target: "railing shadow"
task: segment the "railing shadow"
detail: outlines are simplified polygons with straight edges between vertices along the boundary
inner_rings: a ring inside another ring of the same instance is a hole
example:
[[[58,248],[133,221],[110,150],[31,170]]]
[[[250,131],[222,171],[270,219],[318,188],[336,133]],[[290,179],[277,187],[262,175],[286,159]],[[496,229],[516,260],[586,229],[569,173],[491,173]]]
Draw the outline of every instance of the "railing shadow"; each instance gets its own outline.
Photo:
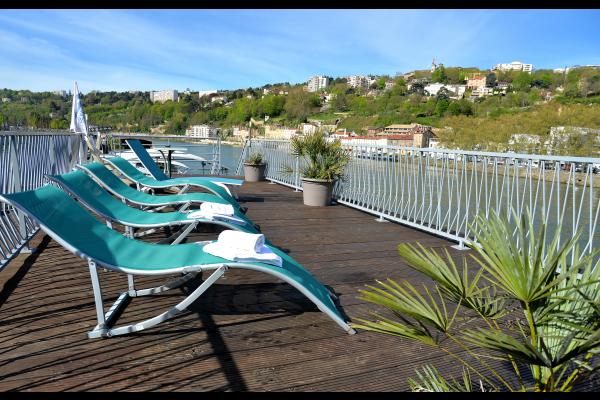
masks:
[[[11,295],[38,258],[40,255],[42,250],[46,248],[51,239],[48,235],[44,235],[43,239],[39,244],[37,250],[32,253],[24,260],[22,265],[17,271],[11,278],[7,280],[4,286],[0,292],[0,309]]]

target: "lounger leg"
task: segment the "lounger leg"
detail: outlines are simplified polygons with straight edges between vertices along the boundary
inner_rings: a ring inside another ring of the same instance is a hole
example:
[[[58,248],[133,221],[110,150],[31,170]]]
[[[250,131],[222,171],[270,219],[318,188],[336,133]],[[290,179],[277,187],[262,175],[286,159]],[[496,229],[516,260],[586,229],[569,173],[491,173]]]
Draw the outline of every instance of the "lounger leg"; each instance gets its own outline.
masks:
[[[126,226],[125,229],[125,235],[129,238],[133,239],[134,238],[134,234],[133,227],[130,226]]]
[[[180,277],[175,279],[160,286],[150,288],[142,289],[135,289],[130,286],[130,290],[127,294],[131,297],[138,297],[151,295],[160,293],[177,288],[181,286],[198,275],[199,272],[192,272],[184,274]]]
[[[178,244],[189,235],[190,232],[197,226],[198,222],[194,223],[192,223],[187,226],[182,232],[178,234],[181,230],[179,230],[170,236],[157,242],[158,244],[171,243],[169,244],[174,245]]]
[[[97,270],[95,262],[90,260],[88,264],[90,272],[93,289],[96,310],[97,314],[98,326],[100,328],[104,328],[105,324],[105,320],[103,304],[103,300],[101,291],[101,287]]]
[[[106,330],[101,336],[107,337],[131,333],[143,330],[154,326],[160,323],[172,318],[186,309],[224,274],[228,267],[224,265],[218,268],[197,288],[187,297],[182,301],[167,311],[153,318],[134,324]]]
[[[181,206],[178,211],[181,212],[185,211],[191,204],[191,202],[187,202]]]
[[[176,193],[178,194],[183,194],[187,192],[189,190],[190,186],[190,185],[187,184],[181,188],[179,192]]]
[[[197,226],[197,223],[193,223],[195,224],[189,224],[183,231],[171,244],[172,245],[174,245],[179,244],[182,240],[186,238],[191,231]]]

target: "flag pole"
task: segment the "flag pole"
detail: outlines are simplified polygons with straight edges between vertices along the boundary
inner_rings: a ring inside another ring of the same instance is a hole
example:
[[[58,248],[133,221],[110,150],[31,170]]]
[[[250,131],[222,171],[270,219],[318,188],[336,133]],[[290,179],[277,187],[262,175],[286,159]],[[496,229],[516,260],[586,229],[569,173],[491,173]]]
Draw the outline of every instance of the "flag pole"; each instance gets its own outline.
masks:
[[[79,96],[79,92],[77,82],[74,82],[74,89],[72,107],[72,113],[71,124],[70,129],[77,133],[80,129],[83,139],[84,139],[93,158],[97,161],[101,162],[101,158],[98,150],[95,148],[93,140],[90,138],[86,115],[83,111],[80,101]]]

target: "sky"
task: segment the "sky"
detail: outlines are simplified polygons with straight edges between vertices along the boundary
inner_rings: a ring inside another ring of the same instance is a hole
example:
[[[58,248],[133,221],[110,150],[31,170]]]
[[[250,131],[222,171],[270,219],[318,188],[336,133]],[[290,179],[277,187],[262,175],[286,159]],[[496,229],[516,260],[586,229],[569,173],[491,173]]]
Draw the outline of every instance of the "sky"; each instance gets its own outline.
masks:
[[[600,10],[0,10],[0,88],[27,89],[36,91],[69,90],[77,80],[80,91],[85,93],[92,90],[109,91],[176,89],[182,91],[188,88],[192,91],[257,87],[270,83],[289,82],[293,84],[307,81],[309,76],[321,74],[337,77],[359,74],[391,75],[431,67],[432,58],[446,66],[490,68],[499,63],[507,63],[515,60],[533,64],[534,68],[554,68],[576,65],[600,65]]]

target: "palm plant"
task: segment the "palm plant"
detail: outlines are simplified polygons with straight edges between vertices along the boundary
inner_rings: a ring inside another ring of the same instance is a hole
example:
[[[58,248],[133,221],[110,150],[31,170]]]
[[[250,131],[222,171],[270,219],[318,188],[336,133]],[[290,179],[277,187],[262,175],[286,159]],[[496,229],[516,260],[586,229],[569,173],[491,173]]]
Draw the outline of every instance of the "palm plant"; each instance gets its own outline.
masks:
[[[248,156],[245,162],[248,165],[258,165],[262,164],[263,160],[263,154],[259,152],[255,152]]]
[[[360,291],[362,300],[382,306],[392,312],[392,318],[373,313],[375,320],[358,319],[354,327],[410,339],[441,349],[463,365],[463,381],[447,381],[433,366],[425,365],[409,383],[412,390],[446,391],[471,390],[471,376],[479,380],[481,390],[536,391],[568,391],[599,368],[598,360],[593,357],[598,354],[600,339],[600,262],[595,261],[600,250],[584,255],[580,254],[577,242],[580,232],[563,245],[559,244],[560,230],[549,243],[545,238],[546,226],[534,231],[533,218],[528,213],[519,218],[516,231],[505,219],[493,214],[490,218],[478,217],[479,232],[475,233],[475,244],[471,244],[478,269],[469,271],[465,256],[460,269],[446,250],[446,260],[436,252],[420,245],[400,244],[397,250],[410,266],[433,280],[434,290],[424,287],[424,295],[407,282],[398,283],[389,279]],[[496,369],[488,360],[502,360],[511,365],[510,372]],[[528,368],[531,378],[526,377],[524,373]]]
[[[340,140],[331,141],[327,141],[322,134],[317,132],[303,136],[296,136],[291,139],[291,152],[294,156],[301,157],[305,160],[305,165],[300,172],[304,178],[332,181],[343,178],[344,167],[350,162],[350,155],[342,146]],[[284,169],[288,172],[292,171],[291,166]]]

